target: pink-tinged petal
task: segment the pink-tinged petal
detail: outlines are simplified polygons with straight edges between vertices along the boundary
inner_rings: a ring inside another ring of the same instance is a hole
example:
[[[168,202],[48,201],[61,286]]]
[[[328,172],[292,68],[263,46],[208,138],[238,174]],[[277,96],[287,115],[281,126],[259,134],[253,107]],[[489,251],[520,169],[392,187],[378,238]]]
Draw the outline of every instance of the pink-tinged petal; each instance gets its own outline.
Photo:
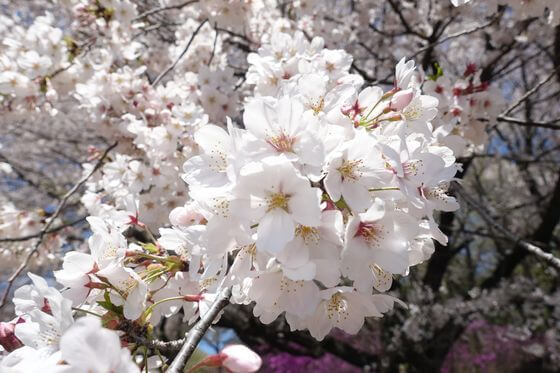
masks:
[[[245,346],[237,344],[226,346],[220,353],[226,356],[223,362],[223,366],[233,373],[250,373],[258,371],[262,365],[262,359],[254,352]]]
[[[406,90],[400,91],[398,92],[392,97],[390,106],[394,109],[399,110],[399,111],[405,108],[412,100],[414,96],[414,92],[411,88]]]

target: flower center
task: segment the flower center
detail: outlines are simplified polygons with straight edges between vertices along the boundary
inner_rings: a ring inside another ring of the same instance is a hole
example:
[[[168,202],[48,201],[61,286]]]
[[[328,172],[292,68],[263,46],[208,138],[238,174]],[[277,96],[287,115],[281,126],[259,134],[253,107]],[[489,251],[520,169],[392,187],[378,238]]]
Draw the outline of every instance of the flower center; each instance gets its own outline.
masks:
[[[379,246],[380,243],[384,235],[383,228],[376,224],[372,223],[360,222],[355,237],[361,237],[371,246]]]
[[[130,277],[125,280],[121,281],[118,285],[119,290],[121,291],[124,298],[127,298],[131,292],[135,289],[138,284],[138,281],[131,277]]]
[[[282,133],[274,137],[269,137],[266,141],[278,152],[293,152],[293,147],[296,139],[285,134],[286,133]]]
[[[403,169],[404,175],[405,177],[410,176],[416,176],[420,173],[420,169],[421,169],[423,165],[423,161],[421,160],[415,160],[411,161],[408,161],[403,164]]]
[[[295,234],[300,236],[303,240],[306,245],[308,245],[312,243],[314,244],[318,244],[319,240],[319,232],[317,228],[306,226],[299,225],[296,229]]]
[[[311,102],[310,106],[314,113],[314,115],[318,115],[319,113],[323,111],[324,107],[324,98],[322,97],[316,102]]]
[[[411,103],[402,111],[402,113],[407,120],[412,121],[421,118],[421,117],[423,113],[423,108],[415,101]]]
[[[424,198],[432,200],[438,200],[445,201],[448,197],[446,193],[447,193],[449,187],[448,183],[443,182],[443,183],[438,184],[437,186],[429,187],[420,187],[421,189],[421,194]]]
[[[290,197],[289,196],[282,193],[275,193],[270,195],[267,201],[268,203],[268,208],[267,212],[277,208],[282,209],[286,211],[288,210],[288,202]]]
[[[340,173],[344,181],[344,179],[358,180],[360,176],[361,178],[362,173],[360,171],[359,173],[359,168],[362,162],[361,160],[355,160],[351,161],[349,160],[345,160],[339,168],[337,169]]]
[[[334,293],[331,297],[326,307],[327,309],[327,315],[330,320],[334,317],[335,313],[340,315],[342,313],[344,314],[343,318],[348,318],[348,313],[346,310],[346,302],[340,293]]]

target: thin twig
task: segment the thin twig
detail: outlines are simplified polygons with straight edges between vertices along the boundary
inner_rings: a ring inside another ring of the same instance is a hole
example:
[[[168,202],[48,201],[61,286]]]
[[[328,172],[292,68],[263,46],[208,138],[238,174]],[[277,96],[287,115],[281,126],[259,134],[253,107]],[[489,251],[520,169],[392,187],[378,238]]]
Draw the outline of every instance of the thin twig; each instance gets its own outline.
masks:
[[[202,27],[207,21],[208,23],[208,19],[204,19],[206,20],[202,21],[194,32],[183,51],[181,53],[174,62],[159,75],[154,81],[152,85],[156,87],[163,78],[172,70],[173,70],[183,56],[185,55],[197,34],[198,34]]]
[[[476,26],[474,28],[466,30],[451,34],[428,45],[420,49],[408,58],[412,59],[421,53],[436,46],[451,40],[462,36],[471,34],[486,28],[490,26],[500,18],[498,16],[494,16],[490,21],[484,24]]]
[[[68,227],[73,226],[82,222],[86,220],[86,216],[79,217],[80,218],[70,222],[62,224],[54,228],[45,231],[45,234],[55,233],[63,229]],[[0,242],[17,242],[26,241],[40,236],[41,232],[37,233],[19,237],[5,238],[0,238]]]
[[[460,185],[456,184],[455,189],[458,195],[477,211],[482,218],[489,224],[504,235],[506,239],[542,259],[560,271],[560,259],[536,246],[519,238],[502,226],[496,222],[496,220],[490,216],[488,212],[478,203],[468,195]]]
[[[219,31],[217,27],[217,23],[215,23],[214,26],[215,31],[215,35],[213,43],[213,47],[211,55],[209,59],[208,65],[209,67],[214,57],[218,39]]]
[[[222,290],[208,310],[195,325],[185,336],[185,341],[180,350],[167,370],[166,373],[177,373],[182,372],[186,363],[193,353],[198,344],[206,332],[212,324],[222,309],[224,309],[229,303],[229,299],[231,296],[231,288],[227,287]]]
[[[159,339],[150,339],[140,334],[136,334],[132,331],[127,334],[127,336],[133,339],[135,343],[146,347],[150,349],[155,350],[167,356],[174,356],[181,348],[185,342],[185,338],[181,338],[176,340],[168,341],[163,341]]]
[[[180,9],[184,7],[198,2],[198,0],[192,0],[179,4],[170,6],[162,7],[151,9],[139,15],[132,20],[136,21],[157,13],[164,11],[176,9]]]
[[[33,248],[29,251],[24,260],[7,281],[7,286],[0,302],[0,308],[2,308],[6,303],[10,291],[15,280],[28,265],[32,257],[38,250],[44,237],[48,232],[54,222],[58,217],[66,205],[70,197],[79,190],[80,187],[85,184],[90,177],[102,166],[103,161],[110,151],[117,146],[118,142],[115,143],[108,147],[99,159],[96,164],[90,172],[79,180],[62,198],[51,218],[46,223],[38,234],[38,238]]]
[[[553,121],[549,122],[529,121],[525,121],[520,119],[515,118],[506,116],[500,116],[496,118],[498,121],[516,124],[521,126],[532,127],[539,127],[560,130],[560,124],[555,124],[560,122],[560,120]]]
[[[407,32],[423,39],[427,39],[427,37],[413,29],[412,28],[404,16],[402,12],[393,0],[388,0],[395,13],[396,13],[400,20],[403,26]]]
[[[549,75],[542,80],[534,87],[528,91],[507,109],[502,113],[500,114],[498,118],[503,118],[505,117],[519,106],[531,96],[535,93],[543,86],[547,83],[557,74],[560,69],[560,67],[555,68]]]
[[[15,163],[0,152],[0,161],[7,163],[11,167],[12,171],[16,174],[18,178],[25,182],[30,186],[44,193],[50,197],[56,200],[60,198],[53,181],[46,175],[42,171],[37,171],[27,168]],[[36,182],[27,175],[30,174],[37,174],[40,180],[45,179],[48,183],[42,183],[39,181]]]

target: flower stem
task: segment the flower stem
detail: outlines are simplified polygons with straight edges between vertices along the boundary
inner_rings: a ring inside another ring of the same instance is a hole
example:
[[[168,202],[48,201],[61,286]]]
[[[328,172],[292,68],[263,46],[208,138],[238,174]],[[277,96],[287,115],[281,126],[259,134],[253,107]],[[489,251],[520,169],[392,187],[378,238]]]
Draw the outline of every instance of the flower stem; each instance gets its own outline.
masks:
[[[82,312],[93,315],[97,317],[103,317],[103,316],[94,312],[75,307],[72,307],[72,310],[80,312]]]
[[[369,189],[370,192],[383,191],[391,191],[400,190],[400,188],[398,187],[383,187],[381,188],[375,188]]]

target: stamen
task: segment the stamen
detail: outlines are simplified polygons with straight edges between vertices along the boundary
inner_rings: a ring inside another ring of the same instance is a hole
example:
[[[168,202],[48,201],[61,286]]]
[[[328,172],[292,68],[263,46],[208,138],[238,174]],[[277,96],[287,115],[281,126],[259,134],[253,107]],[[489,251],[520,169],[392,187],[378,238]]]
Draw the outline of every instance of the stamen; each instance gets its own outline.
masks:
[[[349,314],[346,305],[346,301],[340,293],[334,293],[326,306],[327,310],[327,317],[332,320],[336,313],[338,316],[336,319],[340,318],[342,315],[342,319],[347,319]]]
[[[362,176],[362,172],[358,171],[362,163],[362,160],[355,160],[353,161],[345,160],[341,166],[337,169],[340,173],[343,179],[357,180]]]
[[[293,147],[296,139],[285,134],[281,133],[280,135],[273,137],[269,137],[266,141],[278,152],[293,152]]]
[[[295,235],[297,236],[301,236],[306,245],[313,244],[318,244],[319,240],[319,232],[317,228],[316,228],[300,225],[296,227]]]
[[[383,232],[383,226],[374,223],[368,222],[360,222],[356,233],[354,237],[362,237],[370,247],[379,247],[382,240],[387,232]]]
[[[288,210],[288,202],[290,197],[289,196],[282,193],[273,193],[275,194],[271,194],[267,200],[268,208],[267,212],[268,212],[274,209],[278,208],[282,209],[286,211]]]

